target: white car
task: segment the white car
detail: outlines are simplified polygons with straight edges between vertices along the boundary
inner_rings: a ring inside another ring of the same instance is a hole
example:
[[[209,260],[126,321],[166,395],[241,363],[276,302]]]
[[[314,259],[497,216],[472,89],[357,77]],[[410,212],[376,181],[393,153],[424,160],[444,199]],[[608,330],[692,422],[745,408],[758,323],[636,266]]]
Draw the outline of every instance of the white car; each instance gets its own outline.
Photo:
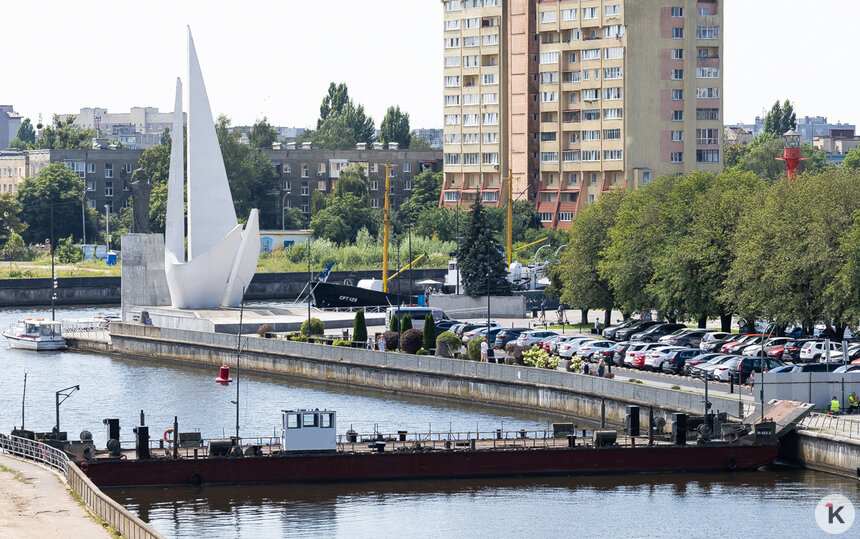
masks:
[[[631,343],[630,347],[627,350],[625,355],[624,364],[627,367],[633,367],[638,366],[633,363],[639,364],[637,365],[642,367],[644,359],[640,360],[640,356],[644,356],[647,352],[656,348],[662,348],[667,346],[657,343]]]
[[[531,346],[544,341],[548,337],[556,336],[557,333],[550,331],[539,330],[541,331],[532,331],[523,333],[518,337],[516,342],[517,346],[522,346],[531,347]]]
[[[645,370],[654,370],[658,371],[662,369],[662,365],[670,352],[686,349],[682,347],[674,347],[666,345],[662,346],[653,348],[645,353],[644,366]]]
[[[560,357],[571,358],[576,355],[582,346],[597,341],[594,339],[581,339],[579,340],[572,340],[559,344],[558,350],[558,354]]]
[[[577,351],[577,356],[580,356],[584,361],[593,361],[596,353],[607,349],[613,346],[616,342],[605,340],[594,340],[581,345]]]
[[[729,382],[732,371],[736,369],[742,358],[736,358],[720,364],[710,371],[709,377],[715,380]]]
[[[827,355],[824,341],[807,341],[801,348],[799,357],[802,362],[812,362],[825,361]],[[830,341],[830,353],[843,351],[841,343]]]
[[[550,353],[557,354],[559,353],[559,348],[563,343],[585,340],[593,340],[593,338],[580,335],[576,335],[574,336],[560,336],[551,342],[550,343]]]
[[[765,350],[769,347],[782,345],[795,339],[787,337],[778,337],[770,339],[765,342],[764,346]],[[759,355],[761,355],[762,344],[756,344],[743,348],[742,355],[752,357]]]

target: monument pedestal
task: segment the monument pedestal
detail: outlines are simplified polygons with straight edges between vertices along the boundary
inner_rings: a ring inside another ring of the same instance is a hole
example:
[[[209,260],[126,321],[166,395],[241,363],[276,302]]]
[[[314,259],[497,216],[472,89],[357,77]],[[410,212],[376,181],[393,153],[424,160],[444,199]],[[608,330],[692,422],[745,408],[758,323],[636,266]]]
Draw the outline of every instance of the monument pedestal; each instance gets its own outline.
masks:
[[[132,306],[170,306],[171,302],[165,274],[164,257],[164,240],[162,234],[144,234],[133,233],[122,235],[121,309],[123,322],[131,322],[127,319],[127,307]]]

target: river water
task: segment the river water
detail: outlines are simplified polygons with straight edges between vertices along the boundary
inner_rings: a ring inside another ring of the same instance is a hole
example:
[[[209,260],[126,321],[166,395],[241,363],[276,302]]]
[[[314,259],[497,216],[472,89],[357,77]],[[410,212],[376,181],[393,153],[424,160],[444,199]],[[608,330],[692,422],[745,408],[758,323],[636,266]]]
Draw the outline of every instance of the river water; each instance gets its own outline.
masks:
[[[300,537],[314,535],[354,537],[452,535],[473,537],[578,534],[621,537],[712,537],[755,533],[759,537],[823,537],[812,512],[820,497],[837,492],[849,497],[860,510],[860,482],[827,474],[794,470],[760,473],[693,475],[641,475],[583,478],[463,480],[358,484],[109,489],[108,493],[168,537]],[[106,436],[102,418],[120,418],[123,440],[131,440],[142,409],[154,438],[172,425],[174,415],[178,416],[181,430],[200,430],[204,437],[220,437],[235,430],[235,388],[215,385],[215,369],[180,367],[135,359],[69,352],[41,353],[10,350],[4,339],[0,347],[0,430],[7,432],[21,423],[23,376],[27,373],[25,426],[38,431],[49,431],[55,422],[55,391],[80,384],[80,388],[61,405],[60,427],[74,439],[83,428],[92,431],[97,447],[104,447]],[[359,432],[407,430],[411,432],[492,430],[496,428],[540,430],[559,418],[437,401],[257,376],[241,376],[240,424],[243,436],[274,434],[282,409],[306,407],[337,409],[340,435],[351,426]],[[0,310],[0,327],[4,328],[22,316],[50,316],[50,310]],[[107,313],[112,309],[60,309],[57,318],[76,318]],[[584,426],[584,421],[567,418]]]

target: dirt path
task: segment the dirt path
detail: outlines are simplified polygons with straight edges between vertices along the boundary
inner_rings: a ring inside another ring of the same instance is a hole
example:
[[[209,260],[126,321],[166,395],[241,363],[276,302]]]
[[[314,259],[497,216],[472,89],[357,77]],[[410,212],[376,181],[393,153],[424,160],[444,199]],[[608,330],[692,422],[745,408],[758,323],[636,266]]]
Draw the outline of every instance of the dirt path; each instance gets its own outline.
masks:
[[[64,483],[53,473],[37,465],[0,454],[0,536],[22,538],[43,538],[47,537],[80,538],[109,537],[110,533],[89,516],[84,508],[75,501]]]

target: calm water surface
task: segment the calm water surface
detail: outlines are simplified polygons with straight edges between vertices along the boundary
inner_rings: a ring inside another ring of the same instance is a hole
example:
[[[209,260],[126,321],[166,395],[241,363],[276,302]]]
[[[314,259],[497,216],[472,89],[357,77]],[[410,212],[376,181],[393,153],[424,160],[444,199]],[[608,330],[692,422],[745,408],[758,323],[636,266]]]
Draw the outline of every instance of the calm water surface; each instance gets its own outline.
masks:
[[[837,492],[848,496],[860,510],[858,481],[815,472],[783,471],[766,473],[698,475],[644,475],[615,477],[430,481],[360,484],[111,489],[109,493],[168,537],[301,537],[317,535],[351,537],[440,535],[482,537],[546,536],[567,534],[620,537],[733,537],[753,534],[758,537],[823,537],[814,520],[812,509],[822,496]],[[179,367],[133,359],[74,353],[37,353],[10,350],[4,339],[0,344],[0,430],[5,432],[21,424],[22,381],[27,371],[26,427],[44,432],[55,423],[54,391],[79,384],[81,389],[61,405],[61,428],[75,438],[82,429],[91,430],[99,448],[106,444],[102,418],[120,417],[123,440],[131,440],[142,408],[155,437],[178,416],[181,430],[200,430],[204,437],[219,437],[235,428],[235,389],[214,384],[215,369]],[[557,418],[450,404],[437,401],[256,376],[242,377],[240,420],[243,436],[274,434],[281,409],[303,407],[337,409],[340,434],[351,426],[360,432],[408,430],[541,429]],[[50,311],[0,310],[0,328],[23,316],[50,316]],[[109,313],[111,309],[58,309],[58,319]]]

